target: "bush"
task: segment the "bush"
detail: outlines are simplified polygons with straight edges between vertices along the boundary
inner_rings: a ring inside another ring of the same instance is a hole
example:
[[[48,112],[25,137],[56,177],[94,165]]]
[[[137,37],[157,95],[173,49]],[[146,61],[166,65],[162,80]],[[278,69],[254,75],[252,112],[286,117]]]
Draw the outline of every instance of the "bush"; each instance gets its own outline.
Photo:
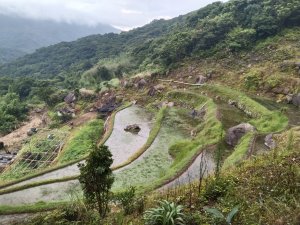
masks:
[[[115,200],[120,203],[123,209],[125,214],[128,215],[134,212],[135,208],[135,204],[134,204],[136,199],[135,192],[136,191],[135,187],[130,186],[127,190],[126,190],[120,193],[117,193],[115,196]]]
[[[185,215],[182,212],[183,207],[180,205],[175,205],[175,203],[172,203],[165,200],[159,202],[160,206],[157,208],[153,208],[145,212],[144,217],[144,219],[147,225],[181,225],[185,224],[185,220],[184,219]]]
[[[219,198],[225,196],[227,192],[230,188],[232,184],[232,180],[226,179],[222,177],[217,177],[219,178],[213,178],[209,179],[206,185],[204,195],[203,193],[204,198],[210,201],[215,201]]]

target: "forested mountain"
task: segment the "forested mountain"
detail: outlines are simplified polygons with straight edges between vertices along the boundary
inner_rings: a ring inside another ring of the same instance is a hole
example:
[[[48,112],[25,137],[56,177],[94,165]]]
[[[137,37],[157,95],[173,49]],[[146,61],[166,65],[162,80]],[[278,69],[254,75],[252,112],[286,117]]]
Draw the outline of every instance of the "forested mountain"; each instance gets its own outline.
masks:
[[[218,2],[209,5],[199,10],[186,15],[168,21],[162,20],[155,21],[143,27],[131,31],[118,34],[92,35],[73,42],[65,43],[60,43],[56,45],[40,49],[34,53],[21,58],[14,62],[0,67],[0,75],[18,76],[35,75],[39,76],[50,77],[64,72],[82,72],[92,67],[100,60],[117,57],[121,54],[127,54],[133,64],[130,69],[141,70],[165,70],[171,65],[188,56],[199,57],[228,51],[232,52],[247,48],[257,41],[277,33],[284,27],[296,26],[300,24],[300,2],[297,0],[255,0],[251,1],[245,0],[233,0],[226,3]]]
[[[34,50],[64,41],[72,41],[85,36],[93,34],[102,34],[112,32],[120,32],[111,26],[102,24],[92,27],[85,25],[80,25],[63,23],[48,21],[41,21],[4,15],[0,15],[0,26],[1,30],[0,35],[0,63],[5,63],[25,54],[34,52]]]
[[[144,26],[127,32],[92,35],[70,42],[63,42],[39,49],[32,53],[0,66],[0,224],[18,219],[22,225],[42,224],[126,224],[143,225],[178,224],[189,225],[212,224],[296,224],[300,224],[299,157],[300,137],[300,0],[230,0],[225,2],[216,2],[203,8],[170,20],[156,20]],[[4,49],[12,59],[19,53]]]

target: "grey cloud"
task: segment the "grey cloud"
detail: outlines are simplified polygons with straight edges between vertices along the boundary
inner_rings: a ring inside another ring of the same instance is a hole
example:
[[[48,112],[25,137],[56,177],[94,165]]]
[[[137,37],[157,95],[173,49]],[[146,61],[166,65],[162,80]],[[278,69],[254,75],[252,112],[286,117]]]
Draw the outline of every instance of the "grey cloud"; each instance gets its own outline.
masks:
[[[154,19],[162,18],[171,18],[200,8],[214,1],[214,0],[141,0],[112,0],[108,1],[104,0],[0,0],[0,13],[35,19],[46,20],[62,21],[70,23],[85,24],[94,25],[100,23],[104,23],[113,25],[117,27],[126,28],[137,27],[149,22]]]

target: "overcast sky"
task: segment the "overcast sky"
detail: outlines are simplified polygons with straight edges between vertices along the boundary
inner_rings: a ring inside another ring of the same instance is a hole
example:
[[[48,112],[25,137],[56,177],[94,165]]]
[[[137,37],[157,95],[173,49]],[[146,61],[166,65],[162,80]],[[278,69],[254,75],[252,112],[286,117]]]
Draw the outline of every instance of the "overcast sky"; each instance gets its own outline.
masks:
[[[217,0],[0,0],[0,14],[16,15],[21,17],[48,20],[62,21],[70,23],[74,23],[94,25],[98,23],[103,23],[112,25],[120,29],[127,30],[134,27],[141,26],[148,23],[154,19],[163,18],[167,19],[175,17],[200,8]]]

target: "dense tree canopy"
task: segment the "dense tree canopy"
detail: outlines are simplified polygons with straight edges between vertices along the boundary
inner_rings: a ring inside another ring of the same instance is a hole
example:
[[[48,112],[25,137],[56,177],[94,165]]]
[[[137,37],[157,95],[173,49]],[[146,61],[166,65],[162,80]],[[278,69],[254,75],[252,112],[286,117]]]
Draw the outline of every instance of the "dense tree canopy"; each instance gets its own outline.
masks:
[[[64,42],[47,48],[43,48],[12,63],[0,66],[0,75],[23,76],[29,75],[41,78],[59,78],[65,87],[72,88],[79,85],[80,75],[88,77],[89,83],[96,83],[126,74],[134,73],[146,70],[158,71],[164,71],[177,62],[186,57],[199,57],[207,55],[212,55],[217,51],[238,51],[251,47],[256,41],[278,33],[282,28],[300,25],[300,0],[232,0],[226,3],[216,2],[192,13],[169,20],[156,20],[143,27],[119,34],[92,35],[69,43]],[[129,61],[125,64],[119,64],[115,61],[125,54]],[[29,89],[24,87],[19,94],[21,98],[28,94]],[[114,61],[115,65],[112,69],[107,64],[109,60]],[[94,72],[86,74],[86,70]]]

